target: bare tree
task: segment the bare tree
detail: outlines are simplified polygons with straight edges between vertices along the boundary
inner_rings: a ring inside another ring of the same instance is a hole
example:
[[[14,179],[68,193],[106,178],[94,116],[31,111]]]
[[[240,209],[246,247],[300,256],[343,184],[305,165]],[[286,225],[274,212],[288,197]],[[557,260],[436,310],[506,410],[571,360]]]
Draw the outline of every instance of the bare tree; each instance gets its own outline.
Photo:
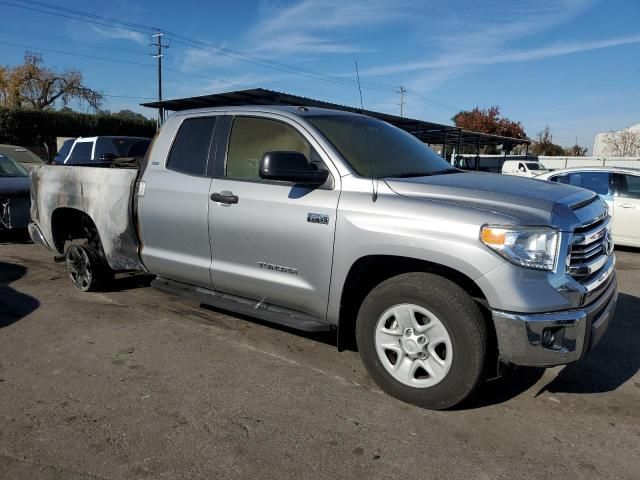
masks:
[[[103,96],[97,91],[91,89],[84,85],[82,74],[76,70],[68,69],[61,72],[44,66],[42,55],[26,51],[23,64],[13,67],[1,67],[0,72],[0,103],[16,108],[28,107],[40,110],[54,107],[59,101],[64,107],[74,100],[85,102],[94,110],[98,110],[102,104]]]
[[[606,137],[604,141],[613,156],[625,157],[640,156],[640,131],[627,129],[616,132],[612,132]]]
[[[553,156],[561,156],[565,154],[565,149],[559,145],[553,143],[553,135],[551,134],[550,127],[547,125],[542,131],[537,133],[537,139],[533,143],[531,147],[531,151],[534,155]]]

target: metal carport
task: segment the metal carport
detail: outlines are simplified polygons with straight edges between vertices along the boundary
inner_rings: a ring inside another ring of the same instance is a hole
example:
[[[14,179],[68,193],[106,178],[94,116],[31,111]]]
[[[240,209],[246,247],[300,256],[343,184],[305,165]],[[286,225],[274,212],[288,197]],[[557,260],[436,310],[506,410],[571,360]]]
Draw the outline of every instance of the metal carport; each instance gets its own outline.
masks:
[[[251,89],[208,95],[144,103],[140,105],[146,107],[159,109],[162,117],[164,111],[175,111],[211,107],[222,107],[256,105],[283,105],[325,108],[364,114],[387,122],[410,133],[429,145],[442,145],[445,158],[447,147],[454,147],[456,152],[461,152],[464,147],[472,147],[474,152],[479,156],[480,148],[486,146],[501,146],[505,155],[509,153],[515,145],[530,145],[530,140],[487,134],[465,130],[453,126],[404,117],[362,109],[261,88]],[[479,162],[476,162],[476,168],[479,168]]]

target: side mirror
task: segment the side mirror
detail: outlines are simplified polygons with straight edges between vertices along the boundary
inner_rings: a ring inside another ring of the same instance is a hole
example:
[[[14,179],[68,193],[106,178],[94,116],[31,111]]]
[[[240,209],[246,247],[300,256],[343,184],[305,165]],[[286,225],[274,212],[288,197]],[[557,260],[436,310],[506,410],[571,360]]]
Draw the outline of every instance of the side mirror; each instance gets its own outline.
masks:
[[[310,164],[304,155],[298,152],[284,151],[276,151],[274,152],[266,152],[262,158],[260,165],[259,174],[261,179],[285,181],[303,185],[318,186],[324,184],[328,177],[328,171],[324,170],[318,170],[316,165]]]
[[[99,161],[102,162],[112,162],[116,157],[116,155],[112,153],[104,153],[99,156]]]

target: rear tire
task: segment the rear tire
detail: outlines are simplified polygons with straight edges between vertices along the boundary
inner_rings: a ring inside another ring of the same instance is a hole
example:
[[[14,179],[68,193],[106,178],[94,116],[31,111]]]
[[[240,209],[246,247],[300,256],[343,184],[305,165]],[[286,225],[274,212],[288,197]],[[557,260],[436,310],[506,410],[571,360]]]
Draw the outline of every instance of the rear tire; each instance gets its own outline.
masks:
[[[361,358],[369,373],[382,389],[398,399],[429,409],[443,409],[451,407],[467,399],[483,380],[488,346],[488,330],[480,309],[473,299],[457,285],[449,280],[434,274],[418,272],[398,275],[379,284],[367,295],[359,310],[356,326],[357,343]]]
[[[113,280],[113,272],[93,249],[84,241],[73,241],[67,248],[65,254],[65,262],[70,279],[74,287],[83,292],[95,291],[105,287],[109,282]]]

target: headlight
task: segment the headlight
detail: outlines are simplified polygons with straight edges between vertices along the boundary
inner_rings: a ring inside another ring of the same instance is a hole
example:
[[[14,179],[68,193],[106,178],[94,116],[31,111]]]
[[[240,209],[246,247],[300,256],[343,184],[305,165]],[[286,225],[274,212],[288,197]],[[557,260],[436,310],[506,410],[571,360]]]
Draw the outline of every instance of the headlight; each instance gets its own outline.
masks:
[[[514,264],[528,268],[543,270],[553,270],[556,262],[558,247],[558,231],[548,227],[518,227],[485,225],[481,229],[480,237],[482,242]]]

